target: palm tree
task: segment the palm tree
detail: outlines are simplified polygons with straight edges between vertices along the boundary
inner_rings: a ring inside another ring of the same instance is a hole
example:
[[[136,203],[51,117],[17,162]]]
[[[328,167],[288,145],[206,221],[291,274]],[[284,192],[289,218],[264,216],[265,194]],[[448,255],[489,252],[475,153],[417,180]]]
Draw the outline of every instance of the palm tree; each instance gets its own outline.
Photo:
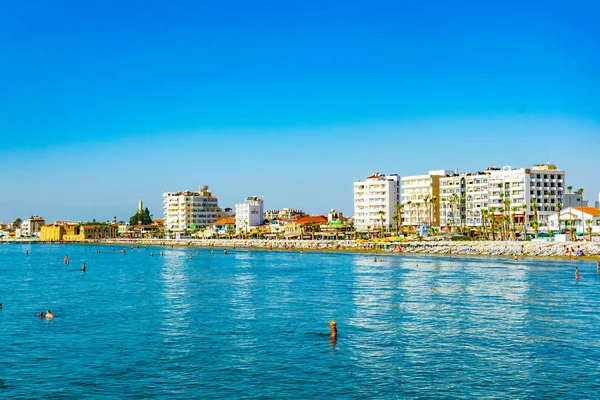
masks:
[[[512,228],[513,229],[514,227],[514,234],[512,238],[514,240],[516,240],[516,223],[514,215],[519,208],[518,206],[512,206],[511,209],[512,214],[511,215],[511,219],[512,225],[511,232],[513,232]]]
[[[590,219],[585,220],[585,221],[587,225],[588,241],[591,241],[592,239],[592,225],[593,221],[594,220]]]
[[[537,239],[538,235],[538,230],[539,226],[538,219],[538,208],[537,203],[535,200],[535,198],[533,198],[534,202],[533,201],[532,207],[534,214],[534,219],[531,223],[532,227],[534,227],[535,236]],[[535,227],[533,226],[534,221],[535,223]]]
[[[531,225],[534,230],[535,234],[535,238],[538,238],[538,233],[539,225],[537,219],[535,219],[531,221]]]
[[[381,237],[383,237],[384,227],[384,219],[385,211],[381,210],[376,213],[380,216],[381,220],[381,233],[382,231]]]
[[[561,211],[563,207],[563,205],[561,202],[557,202],[555,206],[556,208],[557,213],[558,229],[559,234],[561,231],[561,220],[560,222]]]
[[[483,209],[482,211],[481,209],[481,219],[482,223],[483,235],[487,237],[487,224],[486,224],[488,216],[489,216],[489,212],[487,209]]]
[[[581,220],[581,227],[582,233],[584,228],[583,225],[583,217],[584,219],[583,212],[583,194],[584,190],[583,188],[579,188],[577,191],[577,193],[580,197],[579,198],[580,202]]]
[[[575,235],[575,231],[574,224],[572,220],[568,220],[570,221],[567,221],[568,230],[570,235],[570,240],[573,241],[574,241]]]
[[[433,195],[435,196],[431,196],[430,200],[430,228],[434,223],[435,211],[437,199],[437,196]]]
[[[402,227],[403,221],[403,213],[404,205],[402,204],[398,204],[394,207],[396,207],[398,218],[399,216],[399,223],[400,227]],[[398,232],[398,227],[397,230],[397,237],[399,233]]]
[[[495,240],[495,227],[496,219],[494,213],[496,211],[496,207],[492,206],[489,208],[490,228],[491,238],[492,241]]]
[[[392,217],[396,225],[396,236],[399,236],[399,218],[400,218],[398,214],[397,214]]]
[[[371,236],[370,238],[370,232],[371,226],[369,225],[368,224],[367,229],[368,238],[370,241]]]

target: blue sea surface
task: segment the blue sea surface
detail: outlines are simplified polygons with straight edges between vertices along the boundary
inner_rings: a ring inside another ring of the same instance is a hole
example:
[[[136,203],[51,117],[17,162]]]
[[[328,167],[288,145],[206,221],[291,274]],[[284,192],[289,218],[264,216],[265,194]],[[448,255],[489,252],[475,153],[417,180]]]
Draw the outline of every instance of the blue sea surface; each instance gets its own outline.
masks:
[[[206,249],[158,247],[127,248],[123,255],[119,246],[55,245],[10,245],[0,247],[0,398],[70,399],[223,398],[520,398],[548,398],[575,399],[600,398],[600,279],[592,262],[524,259],[516,263],[506,258],[474,258],[377,255],[368,254],[259,251]],[[338,322],[339,338],[333,343],[329,336],[329,319]],[[38,319],[34,314],[49,309],[57,316],[52,320]],[[578,266],[583,279],[575,282],[574,267]],[[62,264],[67,253],[72,263]]]

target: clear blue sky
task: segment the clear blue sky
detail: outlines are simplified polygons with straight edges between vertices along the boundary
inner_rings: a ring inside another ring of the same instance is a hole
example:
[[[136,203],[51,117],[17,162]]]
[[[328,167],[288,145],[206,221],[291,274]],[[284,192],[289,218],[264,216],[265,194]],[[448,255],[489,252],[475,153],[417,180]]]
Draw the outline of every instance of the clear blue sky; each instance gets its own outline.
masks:
[[[51,220],[129,219],[141,197],[155,217],[162,215],[162,192],[209,186],[225,208],[251,195],[264,195],[267,208],[293,207],[320,214],[335,208],[352,215],[352,183],[375,172],[409,175],[444,168],[472,171],[491,166],[527,167],[550,159],[567,171],[567,184],[582,188],[593,203],[600,188],[598,157],[600,146],[600,7],[595,1],[221,1],[40,1],[4,0],[0,9],[0,221],[7,222],[37,213]]]

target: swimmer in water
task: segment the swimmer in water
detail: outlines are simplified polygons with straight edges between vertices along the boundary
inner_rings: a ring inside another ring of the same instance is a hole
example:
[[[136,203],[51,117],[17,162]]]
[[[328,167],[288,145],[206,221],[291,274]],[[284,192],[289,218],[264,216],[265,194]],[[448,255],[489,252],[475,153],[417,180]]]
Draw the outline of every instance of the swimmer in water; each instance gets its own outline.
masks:
[[[36,317],[39,318],[43,318],[44,316],[44,312],[39,312],[37,315],[36,313]]]
[[[0,309],[2,309],[2,302],[0,302]]]
[[[192,254],[190,254],[189,257],[190,260],[192,260]]]
[[[337,325],[336,321],[331,320],[330,322],[329,320],[329,324],[331,331],[330,340],[332,345],[335,345],[337,340]]]
[[[518,256],[516,255],[514,255],[514,262],[517,263],[518,261]]]
[[[54,318],[54,316],[49,309],[48,311],[47,309],[45,316],[45,318],[49,320]]]
[[[151,257],[155,256],[154,255],[153,251],[152,253],[151,251]]]
[[[575,279],[577,280],[581,279],[580,278],[578,267],[576,267],[575,272]]]
[[[227,255],[227,249],[224,249],[224,255]]]
[[[600,260],[598,260],[596,264],[597,266],[596,271],[597,269],[597,274],[600,274]]]
[[[373,262],[377,262],[377,258],[375,257],[373,261]]]
[[[29,252],[30,251],[26,250],[26,256],[28,256]]]
[[[86,270],[86,265],[87,264],[83,263],[81,268],[82,272],[84,272],[85,274]]]
[[[68,255],[66,255],[64,260],[64,264],[66,265],[70,263]]]

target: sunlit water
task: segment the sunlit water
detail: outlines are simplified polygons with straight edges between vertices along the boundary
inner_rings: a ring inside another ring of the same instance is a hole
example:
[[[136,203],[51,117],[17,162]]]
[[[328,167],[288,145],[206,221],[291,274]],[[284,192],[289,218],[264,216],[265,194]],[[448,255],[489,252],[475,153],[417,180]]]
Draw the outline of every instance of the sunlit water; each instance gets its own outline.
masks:
[[[12,245],[0,247],[0,300],[5,306],[0,312],[0,398],[269,398],[600,398],[600,279],[592,262],[523,260],[516,264],[507,259],[468,258],[385,255],[374,263],[374,255],[253,251],[231,250],[227,256],[221,251],[164,248],[165,256],[159,256],[160,248],[127,249],[127,254],[120,254],[120,247],[69,245]],[[330,342],[328,320],[338,320],[339,337],[336,343]],[[50,308],[57,317],[50,321],[35,318],[36,313]],[[583,280],[575,282],[574,267],[579,266]],[[63,265],[64,254],[70,255],[71,265]],[[80,270],[83,262],[88,266],[85,274]]]

